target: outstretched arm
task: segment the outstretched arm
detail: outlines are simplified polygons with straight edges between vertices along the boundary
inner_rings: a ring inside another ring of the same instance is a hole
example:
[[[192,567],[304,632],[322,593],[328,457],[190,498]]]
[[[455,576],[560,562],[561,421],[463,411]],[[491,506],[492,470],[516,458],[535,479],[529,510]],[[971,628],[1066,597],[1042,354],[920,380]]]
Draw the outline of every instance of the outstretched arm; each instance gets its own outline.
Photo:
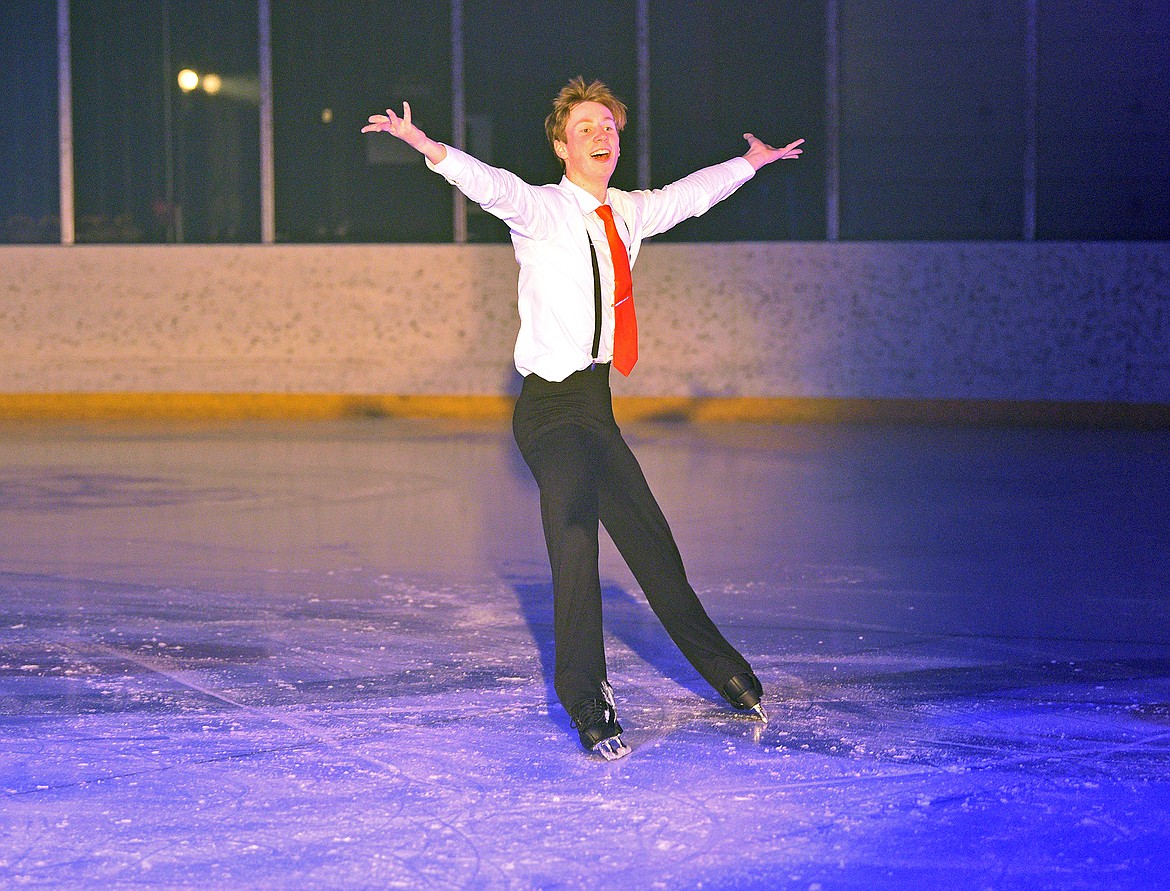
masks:
[[[806,140],[799,139],[782,148],[775,148],[766,144],[750,133],[745,133],[744,138],[749,142],[749,149],[743,157],[751,163],[754,169],[758,171],[763,166],[777,160],[795,159],[801,155],[803,150],[798,147]]]
[[[466,153],[433,140],[413,123],[409,103],[404,102],[402,117],[389,108],[385,114],[371,115],[361,132],[386,132],[400,139],[425,156],[429,165],[470,199],[505,222],[513,232],[532,238],[543,238],[557,226],[560,219],[550,212],[548,200],[542,189],[529,185],[508,171],[485,164]],[[437,165],[444,165],[442,170],[435,169]]]
[[[703,214],[717,203],[728,197],[747,181],[763,166],[777,160],[798,158],[802,153],[801,146],[805,140],[799,139],[782,148],[773,148],[748,132],[744,137],[749,142],[749,150],[741,157],[751,165],[752,174],[746,173],[738,162],[739,158],[699,170],[661,189],[631,193],[641,208],[643,226],[641,237],[648,238],[667,230],[685,219]]]
[[[433,164],[439,164],[446,156],[447,152],[445,146],[431,139],[420,129],[412,123],[410,105],[404,101],[402,118],[398,117],[392,109],[387,109],[385,116],[378,114],[370,116],[368,125],[362,128],[362,132],[387,132],[403,141],[421,153]]]

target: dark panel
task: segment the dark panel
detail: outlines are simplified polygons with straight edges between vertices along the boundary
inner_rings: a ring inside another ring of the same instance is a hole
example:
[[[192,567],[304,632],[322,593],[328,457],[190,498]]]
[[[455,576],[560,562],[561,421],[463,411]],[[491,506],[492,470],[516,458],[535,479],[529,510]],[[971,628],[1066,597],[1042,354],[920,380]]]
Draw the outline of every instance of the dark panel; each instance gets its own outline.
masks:
[[[924,0],[873,2],[857,0],[841,4],[841,233],[847,239],[1009,239],[1023,236],[1024,107],[1024,3],[1000,5],[975,0],[946,4]]]
[[[5,3],[0,10],[0,83],[4,84],[0,97],[0,164],[5,173],[0,179],[0,242],[56,242],[59,238],[58,218],[59,202],[58,182],[56,40],[56,3],[51,0],[35,0],[35,2]]]
[[[695,2],[672,1],[651,3],[652,184],[659,187],[699,168],[747,151],[742,135],[747,130],[773,145],[782,145],[799,137],[807,139],[803,158],[771,165],[738,193],[702,217],[683,223],[662,239],[700,241],[813,239],[824,238],[824,75],[825,17],[821,1],[747,5],[706,0]]]
[[[1170,1],[1140,0],[1126,3],[1080,2],[1075,15],[1060,14],[1040,4],[1040,91],[1038,166],[1041,182],[1038,205],[1038,237],[1056,240],[1170,239],[1170,102]]]
[[[635,185],[637,148],[636,63],[634,3],[609,1],[589,4],[588,15],[573,15],[560,4],[506,0],[489,4],[465,3],[467,109],[471,124],[468,147],[486,161],[505,168],[534,184],[559,181],[563,171],[545,137],[544,122],[557,91],[574,76],[604,81],[629,107],[630,120],[622,136],[622,156],[612,185],[628,189]],[[506,240],[506,229],[493,217],[474,211],[469,218],[469,234],[473,240],[489,241]]]
[[[298,241],[353,241],[443,242],[452,238],[450,188],[424,167],[422,157],[410,151],[399,152],[402,163],[380,163],[397,141],[385,134],[360,134],[368,116],[392,106],[401,113],[403,100],[410,102],[418,124],[437,140],[451,141],[450,14],[445,3],[304,0],[294,4],[273,4],[275,121],[278,231],[282,239]]]
[[[253,241],[259,238],[258,106],[256,101],[258,26],[255,8],[204,0],[140,3],[129,0],[73,0],[72,12],[77,241]],[[225,86],[219,95],[180,92],[174,78],[183,67],[221,76]],[[171,171],[173,204],[168,204],[168,166]],[[166,126],[168,93],[171,113],[171,128]],[[164,65],[169,41],[170,71]]]

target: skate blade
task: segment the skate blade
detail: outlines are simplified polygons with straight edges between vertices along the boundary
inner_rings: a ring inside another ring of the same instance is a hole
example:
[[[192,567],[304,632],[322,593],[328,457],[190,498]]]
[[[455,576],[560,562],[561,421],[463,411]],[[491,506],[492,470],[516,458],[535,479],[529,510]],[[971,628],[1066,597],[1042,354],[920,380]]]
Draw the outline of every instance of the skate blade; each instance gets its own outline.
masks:
[[[751,710],[759,721],[765,724],[768,723],[768,717],[766,712],[763,707],[762,702],[758,702]]]
[[[616,760],[629,754],[632,750],[622,739],[620,735],[602,741],[593,747],[594,752],[602,755],[605,760],[610,761]]]

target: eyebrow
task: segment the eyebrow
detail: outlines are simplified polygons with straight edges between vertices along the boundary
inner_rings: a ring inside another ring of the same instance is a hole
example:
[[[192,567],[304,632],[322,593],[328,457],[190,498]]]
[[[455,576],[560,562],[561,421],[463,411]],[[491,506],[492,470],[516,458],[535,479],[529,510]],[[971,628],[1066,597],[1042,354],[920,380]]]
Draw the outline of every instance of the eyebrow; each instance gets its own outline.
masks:
[[[589,118],[582,119],[578,121],[573,125],[575,129],[587,124],[593,124],[609,122],[610,123],[616,123],[616,122],[612,115],[607,114],[599,119]]]

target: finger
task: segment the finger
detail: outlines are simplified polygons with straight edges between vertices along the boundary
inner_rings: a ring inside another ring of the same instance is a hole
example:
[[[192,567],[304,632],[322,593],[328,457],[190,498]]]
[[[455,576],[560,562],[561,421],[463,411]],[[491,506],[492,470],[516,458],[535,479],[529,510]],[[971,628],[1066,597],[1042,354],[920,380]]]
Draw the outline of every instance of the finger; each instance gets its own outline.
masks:
[[[806,141],[802,138],[791,143],[785,147],[785,151],[788,151],[794,149]]]
[[[409,127],[411,123],[411,110],[408,102],[404,101],[403,104],[403,114],[402,119],[405,127]]]

